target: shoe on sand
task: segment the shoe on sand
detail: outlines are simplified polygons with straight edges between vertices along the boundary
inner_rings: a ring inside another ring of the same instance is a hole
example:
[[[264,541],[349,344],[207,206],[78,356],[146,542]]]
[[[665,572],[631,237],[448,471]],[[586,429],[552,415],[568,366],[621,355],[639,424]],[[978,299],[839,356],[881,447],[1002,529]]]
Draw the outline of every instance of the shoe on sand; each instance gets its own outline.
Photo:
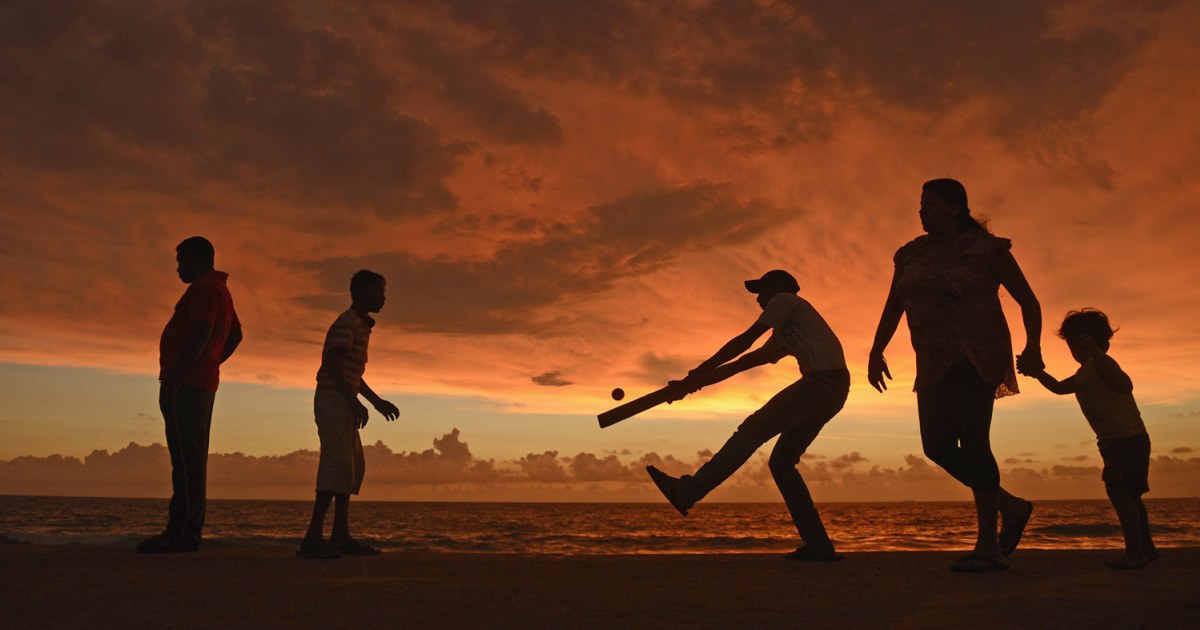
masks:
[[[827,550],[821,550],[804,545],[783,556],[785,560],[793,561],[812,562],[834,562],[843,560],[844,556],[831,548]]]
[[[1012,554],[1016,549],[1021,539],[1024,530],[1029,520],[1033,510],[1033,503],[1026,501],[1025,506],[1021,514],[1016,517],[1012,523],[1002,529],[999,534],[999,547],[1002,555],[1006,557]]]
[[[381,550],[365,544],[355,539],[350,539],[347,541],[337,543],[333,545],[342,555],[369,556],[373,556],[380,555]]]
[[[296,556],[301,558],[320,559],[339,559],[343,554],[338,549],[323,539],[318,539],[312,540],[304,539],[301,544],[300,549],[296,552]]]
[[[673,477],[659,470],[654,465],[648,465],[646,469],[653,482],[668,501],[681,515],[687,516],[689,510],[696,503],[690,497],[690,493],[682,480]]]
[[[960,573],[978,573],[1003,571],[1009,569],[1009,565],[999,558],[970,553],[960,558],[950,565],[950,571]]]

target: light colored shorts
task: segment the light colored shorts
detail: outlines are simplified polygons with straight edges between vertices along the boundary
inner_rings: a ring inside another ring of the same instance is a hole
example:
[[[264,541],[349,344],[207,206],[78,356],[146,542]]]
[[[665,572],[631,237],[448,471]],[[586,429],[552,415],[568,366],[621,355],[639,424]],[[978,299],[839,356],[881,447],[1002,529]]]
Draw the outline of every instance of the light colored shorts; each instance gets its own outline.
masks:
[[[314,399],[314,413],[320,441],[320,456],[316,482],[316,492],[331,491],[337,494],[358,494],[364,477],[365,459],[356,421],[349,401],[340,393],[317,390]]]

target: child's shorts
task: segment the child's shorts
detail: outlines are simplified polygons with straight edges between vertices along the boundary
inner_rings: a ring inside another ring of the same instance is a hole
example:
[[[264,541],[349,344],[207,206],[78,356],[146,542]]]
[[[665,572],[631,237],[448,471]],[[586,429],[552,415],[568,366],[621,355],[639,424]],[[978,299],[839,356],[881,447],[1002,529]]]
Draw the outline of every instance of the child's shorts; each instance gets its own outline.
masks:
[[[365,459],[354,411],[349,402],[341,393],[318,389],[314,396],[314,412],[320,443],[320,451],[316,485],[316,492],[331,491],[337,494],[358,494],[364,477]]]
[[[1151,448],[1148,432],[1131,436],[1118,438],[1098,439],[1098,446],[1104,464],[1102,478],[1106,485],[1117,486],[1139,493],[1148,492],[1148,471]]]

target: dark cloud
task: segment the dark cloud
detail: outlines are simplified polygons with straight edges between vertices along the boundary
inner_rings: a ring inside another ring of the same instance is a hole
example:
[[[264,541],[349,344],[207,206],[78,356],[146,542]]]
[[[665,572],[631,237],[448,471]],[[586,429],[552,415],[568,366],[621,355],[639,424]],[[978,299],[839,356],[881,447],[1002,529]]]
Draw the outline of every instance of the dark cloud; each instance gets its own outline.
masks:
[[[694,185],[628,196],[588,209],[575,224],[559,227],[531,240],[508,241],[491,258],[466,260],[444,256],[425,260],[402,252],[303,263],[328,289],[329,295],[300,298],[306,304],[333,311],[343,308],[344,279],[360,267],[377,270],[388,278],[389,287],[399,287],[406,299],[389,308],[389,320],[409,330],[479,334],[521,332],[550,335],[555,315],[538,312],[566,298],[586,296],[600,292],[622,278],[648,273],[666,267],[682,254],[743,243],[788,220],[796,219],[801,213],[783,211],[760,200],[738,198],[730,186],[700,183]]]
[[[857,463],[868,461],[868,459],[862,456],[858,451],[842,455],[830,461],[829,464],[832,468],[839,469],[843,469],[848,468]]]
[[[33,2],[8,3],[0,62],[11,96],[0,102],[0,148],[6,161],[41,170],[69,184],[100,181],[109,192],[124,189],[194,194],[213,184],[253,197],[265,195],[290,202],[294,208],[341,206],[366,209],[390,216],[420,214],[451,207],[456,200],[441,181],[455,171],[464,146],[442,140],[433,128],[395,106],[395,83],[379,64],[378,52],[354,32],[310,23],[287,3],[196,2],[146,5],[116,2],[57,2],[52,17]]]
[[[1061,459],[1064,461],[1075,461],[1079,462],[1086,461],[1091,458],[1086,455],[1078,455],[1076,456],[1062,457]]]
[[[569,386],[574,382],[561,378],[561,373],[557,371],[551,371],[531,377],[532,382],[540,386],[557,387]]]
[[[689,369],[695,366],[699,359],[672,355],[661,355],[651,352],[647,352],[637,358],[637,369],[628,373],[629,376],[643,383],[659,383],[663,384],[672,379],[678,379],[685,375]]]
[[[572,477],[577,481],[633,481],[641,478],[644,474],[644,466],[640,469],[636,466],[628,466],[620,461],[615,454],[602,457],[589,453],[580,453],[570,460],[569,466]]]
[[[541,145],[559,143],[562,139],[562,129],[556,117],[546,109],[531,104],[513,88],[496,79],[486,71],[489,56],[486,49],[456,50],[443,39],[450,38],[455,43],[461,43],[460,34],[451,32],[444,36],[432,32],[415,30],[399,24],[392,24],[386,31],[387,37],[398,45],[404,60],[416,67],[417,73],[408,86],[413,89],[433,89],[449,107],[466,113],[488,138],[505,143]]]
[[[1167,415],[1173,418],[1195,418],[1200,417],[1200,411],[1190,411],[1188,412],[1173,412]]]
[[[1172,454],[1189,454],[1194,452],[1194,449],[1190,447],[1175,447],[1169,452]]]
[[[568,474],[559,460],[557,451],[546,451],[539,454],[531,453],[524,456],[516,462],[523,475],[529,480],[539,482],[565,482],[569,480]]]
[[[486,54],[525,74],[609,84],[637,93],[661,93],[679,108],[755,109],[779,115],[767,126],[747,120],[727,124],[727,131],[765,149],[828,135],[844,101],[862,102],[864,91],[879,101],[936,117],[970,100],[987,100],[996,109],[990,123],[999,137],[1026,136],[1084,117],[1095,109],[1125,70],[1131,57],[1148,38],[1149,16],[1170,3],[1138,5],[1121,18],[1083,28],[1064,27],[1054,19],[1064,3],[1023,0],[1001,3],[948,4],[943,2],[763,3],[749,0],[714,3],[560,3],[519,0],[496,2],[462,0],[449,3],[451,20],[479,30]]]

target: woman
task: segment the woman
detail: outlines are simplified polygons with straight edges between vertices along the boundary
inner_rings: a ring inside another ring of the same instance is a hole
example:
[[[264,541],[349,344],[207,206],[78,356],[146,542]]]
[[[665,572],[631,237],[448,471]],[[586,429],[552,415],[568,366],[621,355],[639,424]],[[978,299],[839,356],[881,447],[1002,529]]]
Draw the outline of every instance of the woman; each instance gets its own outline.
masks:
[[[971,214],[964,185],[953,179],[936,179],[923,184],[919,217],[926,233],[900,248],[895,255],[895,271],[868,361],[868,381],[880,392],[887,389],[884,377],[891,379],[883,353],[896,330],[901,316],[906,314],[917,361],[916,393],[924,454],[973,491],[979,529],[974,550],[951,565],[951,571],[976,572],[1008,569],[1004,558],[1015,550],[1033,505],[1000,488],[998,467],[990,448],[989,433],[994,399],[1018,393],[1012,358],[1012,343],[997,293],[1001,284],[1021,307],[1027,345],[1017,360],[1023,370],[1043,367],[1040,350],[1041,308],[1010,250],[1010,240],[993,236]],[[997,513],[1002,517],[1004,526],[997,538]]]

